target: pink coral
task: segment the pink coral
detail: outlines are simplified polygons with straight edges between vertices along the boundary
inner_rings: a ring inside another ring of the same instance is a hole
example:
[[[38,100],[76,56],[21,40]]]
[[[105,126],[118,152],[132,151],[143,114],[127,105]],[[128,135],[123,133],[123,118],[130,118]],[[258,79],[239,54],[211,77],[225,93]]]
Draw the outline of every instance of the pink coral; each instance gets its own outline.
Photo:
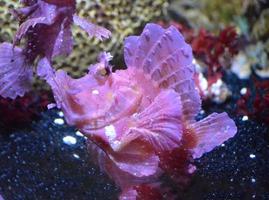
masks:
[[[73,23],[79,26],[86,31],[89,35],[101,39],[110,37],[110,32],[103,28],[95,25],[77,16],[75,13],[76,0],[64,0],[60,1],[50,0],[22,0],[21,2],[25,5],[23,8],[13,11],[13,13],[20,22],[20,26],[14,38],[14,45],[19,43],[22,38],[26,38],[26,43],[24,48],[14,47],[12,44],[6,43],[1,44],[0,49],[0,96],[7,97],[14,99],[18,96],[23,96],[26,92],[30,90],[33,73],[32,73],[35,60],[41,58],[46,58],[50,61],[55,57],[61,55],[67,55],[72,51],[73,41],[71,27]]]
[[[166,29],[156,24],[147,24],[141,36],[131,36],[126,39],[124,52],[127,70],[121,70],[111,73],[107,56],[100,56],[98,63],[90,67],[87,75],[79,79],[72,79],[63,71],[53,72],[50,67],[50,63],[45,59],[39,69],[43,72],[43,76],[51,86],[56,100],[57,106],[62,109],[69,124],[74,125],[89,138],[89,148],[103,169],[108,172],[124,191],[123,195],[129,194],[136,195],[133,186],[144,183],[156,178],[164,171],[169,170],[171,164],[175,161],[173,152],[184,152],[186,159],[197,158],[210,151],[228,139],[234,136],[237,130],[235,123],[224,113],[219,114],[214,113],[202,120],[197,122],[195,118],[201,108],[201,100],[194,82],[194,71],[192,50],[178,30],[172,26]],[[188,164],[187,169],[190,174],[194,171],[194,167]]]

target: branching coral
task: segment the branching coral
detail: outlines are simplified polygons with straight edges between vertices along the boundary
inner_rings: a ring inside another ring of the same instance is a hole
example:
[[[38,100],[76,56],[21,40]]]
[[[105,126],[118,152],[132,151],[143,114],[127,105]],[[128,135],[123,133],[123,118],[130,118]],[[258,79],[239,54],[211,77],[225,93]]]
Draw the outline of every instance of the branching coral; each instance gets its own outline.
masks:
[[[236,44],[236,39],[237,35],[234,28],[229,27],[220,32],[219,36],[215,36],[203,29],[200,30],[197,37],[193,38],[191,42],[194,53],[197,58],[197,59],[201,59],[208,67],[208,68],[207,72],[209,77],[214,75],[214,74],[223,72],[223,68],[227,67],[227,64],[223,63],[224,59],[225,60],[224,56],[229,56],[230,57],[234,55],[237,51]]]
[[[200,157],[236,134],[236,124],[224,113],[219,114],[214,113],[202,120],[197,122],[195,118],[201,108],[201,100],[194,82],[194,69],[192,51],[191,47],[185,42],[183,37],[174,26],[165,29],[155,24],[148,24],[140,36],[130,36],[125,41],[124,53],[127,70],[119,70],[114,73],[111,72],[111,67],[108,62],[110,58],[109,54],[104,53],[100,55],[98,63],[90,67],[88,74],[79,79],[73,79],[61,70],[54,73],[49,62],[45,57],[40,63],[44,77],[50,85],[53,91],[58,108],[62,109],[68,124],[74,125],[89,138],[88,145],[90,150],[96,158],[100,165],[115,181],[123,189],[123,195],[134,197],[138,194],[134,191],[137,185],[147,183],[156,178],[165,171],[173,173],[169,170],[177,166],[181,167],[178,172],[193,173],[194,167],[188,162],[180,162],[176,165],[180,158],[191,159]],[[174,156],[180,152],[183,157]]]

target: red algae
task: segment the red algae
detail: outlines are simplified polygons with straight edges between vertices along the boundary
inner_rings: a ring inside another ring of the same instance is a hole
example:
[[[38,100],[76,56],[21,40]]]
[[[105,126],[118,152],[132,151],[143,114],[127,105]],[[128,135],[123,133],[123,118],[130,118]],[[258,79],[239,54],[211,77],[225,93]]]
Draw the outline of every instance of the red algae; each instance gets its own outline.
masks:
[[[237,101],[237,111],[239,114],[248,116],[248,117],[260,122],[269,123],[269,80],[261,80],[255,77],[252,77],[252,79],[253,87],[248,88],[244,88],[246,89],[246,93]]]

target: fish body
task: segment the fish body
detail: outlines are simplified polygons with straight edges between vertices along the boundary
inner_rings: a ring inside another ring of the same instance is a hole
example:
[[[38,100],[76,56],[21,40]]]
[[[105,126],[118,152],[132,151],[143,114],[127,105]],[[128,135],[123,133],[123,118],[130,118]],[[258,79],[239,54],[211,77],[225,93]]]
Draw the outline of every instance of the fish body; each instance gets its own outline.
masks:
[[[114,74],[104,69],[110,69],[106,54],[101,54],[98,63],[90,67],[88,74],[79,79],[72,79],[63,71],[51,71],[44,77],[52,88],[58,107],[62,109],[69,124],[75,126],[89,138],[88,145],[90,150],[102,168],[109,173],[124,191],[133,185],[149,181],[157,177],[165,170],[169,169],[168,165],[173,161],[171,152],[178,149],[187,154],[186,159],[193,159],[201,157],[204,153],[208,152],[228,139],[234,136],[237,130],[235,124],[226,113],[213,113],[203,120],[196,122],[195,117],[201,109],[201,100],[194,81],[194,67],[192,63],[193,59],[191,47],[185,42],[183,37],[174,26],[165,29],[155,24],[147,24],[140,36],[131,36],[126,39],[124,53],[127,70],[117,70]],[[44,61],[42,68],[51,69],[48,62]],[[188,163],[189,174],[194,171]]]

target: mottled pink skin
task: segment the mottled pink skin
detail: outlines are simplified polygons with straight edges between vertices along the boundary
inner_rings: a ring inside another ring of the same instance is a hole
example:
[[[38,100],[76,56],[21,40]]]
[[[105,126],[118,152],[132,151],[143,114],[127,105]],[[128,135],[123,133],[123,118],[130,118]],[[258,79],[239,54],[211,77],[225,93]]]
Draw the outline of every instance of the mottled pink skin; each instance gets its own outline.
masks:
[[[0,96],[7,97],[14,99],[18,96],[23,96],[26,92],[30,90],[31,84],[32,74],[28,73],[33,67],[36,59],[40,59],[45,58],[50,61],[55,57],[61,55],[68,55],[71,53],[73,46],[73,39],[71,29],[71,25],[74,24],[78,25],[88,33],[90,37],[96,37],[101,40],[110,36],[110,32],[104,28],[95,25],[79,17],[75,13],[75,9],[76,1],[72,0],[59,1],[49,0],[44,0],[29,1],[20,1],[25,4],[25,7],[13,11],[14,15],[21,23],[17,32],[14,38],[14,45],[18,45],[23,37],[27,40],[25,46],[21,49],[17,47],[14,53],[10,47],[12,45],[10,44],[3,43],[0,48]],[[8,51],[4,52],[5,46],[8,46]],[[13,62],[14,55],[16,55],[16,62]],[[5,69],[4,65],[8,65],[8,70]],[[18,61],[21,65],[16,65]]]
[[[166,154],[178,149],[186,153],[186,157],[199,158],[205,153],[210,151],[231,137],[235,136],[236,130],[235,123],[224,113],[219,114],[215,113],[196,123],[195,117],[201,109],[201,100],[194,82],[194,67],[191,47],[186,43],[177,29],[172,26],[166,29],[154,24],[148,24],[141,35],[128,37],[125,41],[125,60],[128,67],[127,70],[120,70],[113,73],[105,73],[104,69],[109,69],[107,59],[99,59],[99,63],[89,68],[89,73],[80,79],[75,80],[70,78],[65,72],[59,71],[46,78],[48,82],[52,87],[58,107],[62,109],[69,124],[77,126],[90,140],[89,147],[96,157],[99,164],[124,190],[140,183],[144,183],[158,176],[162,170],[168,170],[173,159],[165,158],[165,154],[173,157],[173,153]],[[190,164],[189,173],[194,173]]]

